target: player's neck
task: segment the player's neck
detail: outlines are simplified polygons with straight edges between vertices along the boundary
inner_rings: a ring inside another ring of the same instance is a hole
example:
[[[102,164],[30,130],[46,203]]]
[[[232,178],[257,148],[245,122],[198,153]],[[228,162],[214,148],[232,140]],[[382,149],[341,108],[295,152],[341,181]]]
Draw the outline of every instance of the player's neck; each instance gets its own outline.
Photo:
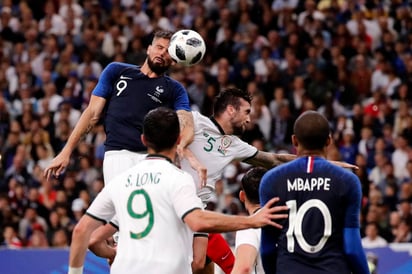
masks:
[[[148,148],[148,151],[147,151],[149,155],[160,155],[169,159],[173,161],[174,161],[176,154],[176,148],[174,147],[173,149],[161,151],[162,152],[157,152],[152,149]]]
[[[322,151],[305,150],[303,151],[299,151],[297,154],[298,157],[306,157],[310,156],[315,157],[321,157],[326,158],[326,154]]]
[[[247,203],[245,203],[245,206],[247,210],[249,215],[253,215],[258,210],[261,208],[259,204]]]
[[[151,78],[156,78],[160,76],[160,75],[152,71],[146,61],[142,66],[140,70],[140,71],[148,77]]]
[[[224,118],[215,116],[213,116],[213,117],[216,122],[224,132],[227,135],[231,135],[233,132],[233,130],[229,121],[228,123]]]

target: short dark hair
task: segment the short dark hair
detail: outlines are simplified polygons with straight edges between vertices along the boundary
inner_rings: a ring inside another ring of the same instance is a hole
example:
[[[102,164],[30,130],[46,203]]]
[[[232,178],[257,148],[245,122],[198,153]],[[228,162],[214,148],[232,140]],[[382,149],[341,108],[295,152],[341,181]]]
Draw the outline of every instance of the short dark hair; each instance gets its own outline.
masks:
[[[143,133],[147,142],[147,146],[154,150],[156,152],[160,152],[165,150],[170,149],[175,145],[178,138],[180,134],[180,128],[178,116],[174,110],[164,107],[159,107],[148,112],[145,117],[143,123]]]
[[[234,106],[237,110],[239,109],[240,105],[240,99],[244,99],[245,100],[250,104],[252,99],[249,93],[240,89],[236,88],[228,88],[223,90],[215,97],[214,104],[214,115],[218,115],[224,112],[227,106],[230,105]]]
[[[330,132],[329,124],[327,119],[319,113],[315,111],[310,110],[303,113],[296,119],[294,126],[294,133],[299,143],[305,148],[311,150],[319,150],[324,148],[327,144]]]
[[[174,33],[170,31],[164,30],[158,30],[154,32],[153,36],[153,40],[156,39],[160,38],[169,39],[169,41]]]
[[[254,167],[247,171],[243,177],[242,178],[241,183],[241,187],[242,189],[245,193],[247,198],[251,203],[258,204],[260,203],[259,196],[259,188],[260,182],[264,174],[266,173],[267,169],[266,169],[262,167]]]

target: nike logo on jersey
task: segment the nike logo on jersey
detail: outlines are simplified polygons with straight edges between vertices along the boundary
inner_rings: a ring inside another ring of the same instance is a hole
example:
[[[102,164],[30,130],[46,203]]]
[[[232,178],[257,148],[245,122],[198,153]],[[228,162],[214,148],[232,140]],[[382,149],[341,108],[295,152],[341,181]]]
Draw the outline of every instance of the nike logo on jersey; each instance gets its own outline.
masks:
[[[221,259],[222,261],[228,258],[231,253],[232,252],[228,252],[226,255],[221,257]]]
[[[133,78],[121,75],[120,78],[122,80],[130,80]]]

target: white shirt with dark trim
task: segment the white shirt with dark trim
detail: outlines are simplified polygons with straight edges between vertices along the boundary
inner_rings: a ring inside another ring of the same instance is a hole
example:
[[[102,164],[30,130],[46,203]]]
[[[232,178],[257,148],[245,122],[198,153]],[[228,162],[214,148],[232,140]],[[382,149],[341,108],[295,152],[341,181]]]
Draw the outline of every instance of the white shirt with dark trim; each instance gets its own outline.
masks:
[[[234,160],[238,160],[242,161],[246,159],[254,157],[258,152],[257,148],[243,141],[239,137],[232,135],[227,135],[214,119],[205,116],[196,111],[192,111],[195,123],[195,134],[193,142],[189,146],[189,148],[197,158],[207,169],[207,185],[213,189],[214,189],[216,181],[221,178],[224,168]],[[192,168],[187,160],[183,159],[181,163],[182,169],[190,173],[193,177],[197,187],[200,187],[200,180],[196,171]]]
[[[111,267],[111,273],[191,273],[192,249],[193,233],[182,220],[186,214],[198,208],[202,208],[202,203],[196,195],[193,179],[190,175],[175,166],[164,158],[150,155],[146,159],[134,166],[115,178],[113,183],[105,186],[87,211],[88,215],[107,222],[116,214],[119,224],[119,239],[116,258]]]

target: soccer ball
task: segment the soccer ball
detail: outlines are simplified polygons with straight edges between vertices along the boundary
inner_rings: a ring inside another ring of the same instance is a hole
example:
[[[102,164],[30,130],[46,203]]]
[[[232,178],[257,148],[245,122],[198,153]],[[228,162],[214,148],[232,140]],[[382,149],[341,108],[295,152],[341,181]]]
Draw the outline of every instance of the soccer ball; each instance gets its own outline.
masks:
[[[200,34],[195,31],[191,30],[180,30],[173,34],[170,40],[170,44],[168,50],[169,54],[174,61],[179,64],[186,66],[191,66],[196,64],[200,62],[203,58],[205,54],[206,48],[205,43],[203,39]]]

